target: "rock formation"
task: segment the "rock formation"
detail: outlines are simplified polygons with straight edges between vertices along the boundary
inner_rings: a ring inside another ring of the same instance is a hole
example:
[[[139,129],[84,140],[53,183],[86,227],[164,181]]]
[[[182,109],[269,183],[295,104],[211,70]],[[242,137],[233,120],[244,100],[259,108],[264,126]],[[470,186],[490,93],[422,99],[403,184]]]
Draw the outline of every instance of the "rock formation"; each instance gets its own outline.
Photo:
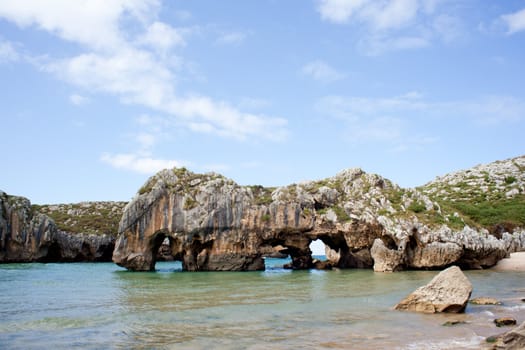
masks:
[[[173,258],[182,261],[183,269],[191,271],[214,270],[257,270],[265,268],[262,257],[270,251],[277,249],[291,256],[293,269],[311,268],[313,264],[309,244],[318,238],[325,243],[330,266],[343,268],[373,268],[377,271],[394,271],[408,268],[425,269],[438,269],[455,264],[465,268],[483,268],[492,266],[511,251],[525,248],[525,232],[516,227],[510,232],[504,230],[496,236],[480,225],[415,189],[403,189],[378,175],[368,174],[360,169],[348,169],[331,178],[275,188],[266,188],[259,186],[242,186],[216,173],[196,174],[184,169],[162,170],[149,179],[136,196],[126,207],[119,228],[119,234],[113,254],[113,261],[131,270],[153,270],[160,244],[168,237]]]
[[[497,350],[516,350],[525,349],[525,321],[521,325],[497,337],[496,338],[496,344],[491,348]]]
[[[0,191],[0,262],[57,262],[80,261],[110,261],[115,239],[108,235],[82,234],[73,234],[59,230],[54,221],[50,217],[39,212],[32,207],[30,201],[24,197],[12,196]]]
[[[408,296],[395,306],[395,310],[402,310],[429,313],[437,313],[441,312],[454,313],[463,313],[472,292],[472,285],[458,266],[453,266],[437,274],[427,285],[419,288]]]

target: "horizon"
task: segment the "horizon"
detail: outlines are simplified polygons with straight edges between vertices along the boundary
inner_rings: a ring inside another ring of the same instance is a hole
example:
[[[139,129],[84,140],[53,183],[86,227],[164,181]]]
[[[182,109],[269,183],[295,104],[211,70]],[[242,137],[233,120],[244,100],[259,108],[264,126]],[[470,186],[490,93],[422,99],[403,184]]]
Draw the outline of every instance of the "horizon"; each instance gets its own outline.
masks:
[[[129,201],[148,178],[164,168],[185,167],[196,173],[215,171],[242,185],[282,186],[330,177],[345,169],[358,167],[386,178],[405,188],[421,186],[445,174],[525,154],[525,91],[522,84],[525,78],[525,1],[483,2],[472,0],[394,0],[382,1],[323,0],[278,2],[269,0],[249,4],[240,0],[208,1],[117,0],[80,2],[27,0],[22,2],[0,2],[0,100],[3,106],[1,147],[4,151],[4,171],[0,173],[0,189],[8,194],[27,197],[34,204],[76,203],[83,201]]]

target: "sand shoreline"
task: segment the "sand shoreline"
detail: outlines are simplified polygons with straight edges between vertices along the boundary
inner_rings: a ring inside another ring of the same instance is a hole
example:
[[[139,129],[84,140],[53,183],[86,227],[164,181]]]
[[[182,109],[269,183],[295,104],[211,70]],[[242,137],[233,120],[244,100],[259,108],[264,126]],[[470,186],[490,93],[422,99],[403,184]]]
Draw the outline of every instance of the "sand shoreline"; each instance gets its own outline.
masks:
[[[516,253],[511,253],[509,258],[501,259],[491,270],[502,271],[525,271],[525,252],[514,252]]]

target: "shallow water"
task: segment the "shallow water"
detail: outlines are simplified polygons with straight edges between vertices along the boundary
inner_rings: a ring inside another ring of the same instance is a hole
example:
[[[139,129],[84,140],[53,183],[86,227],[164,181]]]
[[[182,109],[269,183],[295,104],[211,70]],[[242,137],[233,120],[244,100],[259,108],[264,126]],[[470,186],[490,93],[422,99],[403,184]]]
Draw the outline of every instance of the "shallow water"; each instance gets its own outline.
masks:
[[[427,283],[437,272],[403,272],[391,274],[375,273],[369,270],[291,271],[280,268],[283,260],[267,259],[267,272],[180,272],[180,263],[157,263],[157,272],[147,273],[128,272],[111,263],[47,264],[14,264],[0,265],[0,349],[7,349],[138,349],[373,349],[478,349],[484,345],[484,337],[505,331],[492,324],[495,317],[512,316],[520,322],[525,321],[525,303],[520,301],[525,295],[525,272],[466,271],[474,287],[473,296],[492,296],[505,302],[502,306],[468,306],[464,315],[430,315],[393,311],[392,306],[417,287]],[[459,319],[468,323],[444,328],[443,322]]]

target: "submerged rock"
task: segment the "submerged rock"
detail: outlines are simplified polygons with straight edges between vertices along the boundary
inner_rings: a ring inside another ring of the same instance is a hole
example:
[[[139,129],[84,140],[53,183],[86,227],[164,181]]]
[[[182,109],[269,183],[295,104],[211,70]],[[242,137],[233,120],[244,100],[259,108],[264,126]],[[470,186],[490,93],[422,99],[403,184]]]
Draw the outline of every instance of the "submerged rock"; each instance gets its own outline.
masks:
[[[453,266],[437,274],[427,285],[419,288],[395,306],[395,310],[402,310],[429,313],[437,313],[441,312],[454,313],[463,313],[472,292],[472,285],[458,266]]]
[[[525,321],[521,325],[503,334],[498,336],[490,337],[495,344],[492,349],[497,350],[520,350],[525,349]]]
[[[510,317],[503,317],[493,320],[497,327],[509,326],[518,324],[516,323],[518,322],[514,319]]]
[[[495,298],[487,297],[478,297],[470,300],[469,302],[474,305],[501,305],[502,303],[496,299]]]

